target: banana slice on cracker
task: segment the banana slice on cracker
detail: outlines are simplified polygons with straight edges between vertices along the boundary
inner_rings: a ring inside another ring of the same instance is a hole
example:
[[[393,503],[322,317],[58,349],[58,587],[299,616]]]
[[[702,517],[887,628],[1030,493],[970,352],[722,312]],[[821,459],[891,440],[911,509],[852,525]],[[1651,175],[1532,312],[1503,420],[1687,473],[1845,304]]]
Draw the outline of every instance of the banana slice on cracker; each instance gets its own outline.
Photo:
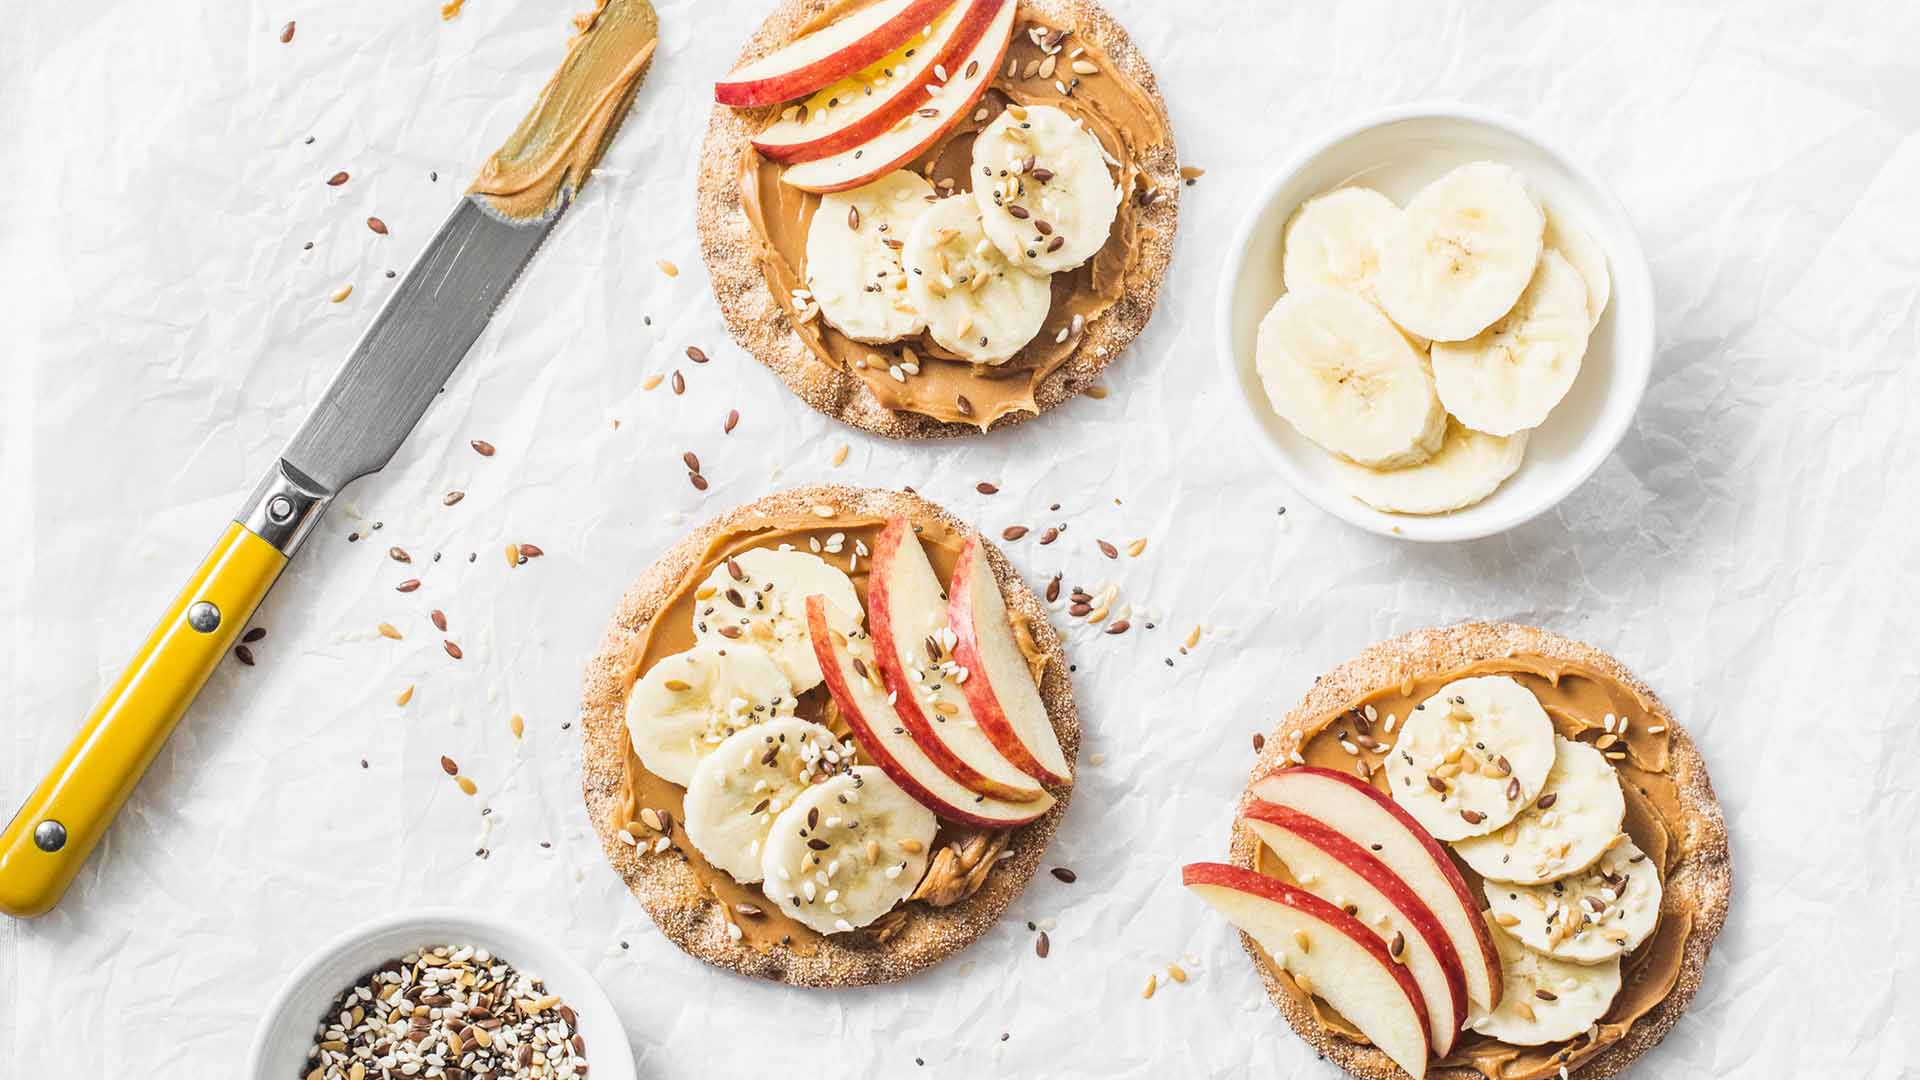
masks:
[[[1559,959],[1582,964],[1598,963],[1631,953],[1647,940],[1658,924],[1662,900],[1662,884],[1657,866],[1628,838],[1607,851],[1593,866],[1550,883],[1530,886],[1488,880],[1482,884],[1494,922],[1529,948]]]
[[[1587,868],[1614,845],[1628,839],[1621,830],[1626,806],[1616,770],[1594,746],[1555,735],[1555,758],[1539,794],[1510,822],[1493,833],[1455,842],[1454,851],[1483,878],[1531,885],[1544,883]]]
[[[1493,832],[1510,823],[1540,795],[1555,758],[1555,733],[1551,721],[1533,693],[1512,677],[1496,675],[1464,678],[1449,683],[1410,712],[1386,761],[1392,797],[1438,840],[1456,841]]]

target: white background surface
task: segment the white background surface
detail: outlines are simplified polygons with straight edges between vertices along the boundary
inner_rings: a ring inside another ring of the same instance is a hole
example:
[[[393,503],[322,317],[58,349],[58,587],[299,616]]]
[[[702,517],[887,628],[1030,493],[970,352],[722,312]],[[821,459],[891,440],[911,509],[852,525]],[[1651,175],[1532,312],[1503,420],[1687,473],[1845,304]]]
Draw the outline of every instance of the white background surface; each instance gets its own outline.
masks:
[[[1736,900],[1699,999],[1640,1076],[1909,1075],[1920,1052],[1916,698],[1920,698],[1915,403],[1920,397],[1920,11],[1905,3],[1185,3],[1114,2],[1159,72],[1185,159],[1209,171],[1184,197],[1179,251],[1154,324],[1107,378],[1114,391],[987,440],[891,446],[816,417],[726,339],[697,254],[690,206],[708,91],[766,5],[667,0],[664,47],[602,180],[588,190],[390,469],[354,487],[262,609],[258,667],[224,664],[57,913],[31,923],[0,922],[0,1076],[232,1075],[266,993],[312,945],[366,916],[425,901],[510,910],[569,944],[621,1007],[645,1076],[739,1075],[769,1067],[838,1075],[1329,1075],[1270,1009],[1232,935],[1177,886],[1179,863],[1221,856],[1250,742],[1325,669],[1390,633],[1476,616],[1537,622],[1606,647],[1645,675],[1702,743],[1734,833]],[[559,55],[575,2],[478,0],[445,25],[434,3],[26,2],[0,37],[0,351],[0,689],[0,801],[23,798],[303,414],[474,166],[509,130]],[[827,479],[914,486],[988,528],[1070,522],[1062,543],[1011,549],[1030,581],[1118,582],[1160,629],[1072,639],[1087,744],[1074,803],[1047,862],[1080,872],[1070,887],[1042,874],[995,931],[937,971],[904,985],[843,994],[803,993],[712,972],[662,940],[602,860],[580,805],[575,711],[580,670],[625,583],[695,520],[791,482]],[[1361,534],[1301,505],[1258,464],[1215,379],[1210,319],[1221,248],[1265,170],[1304,137],[1361,109],[1446,96],[1509,112],[1584,156],[1630,208],[1649,253],[1659,295],[1659,356],[1645,405],[1620,451],[1557,512],[1501,539],[1423,549]],[[1147,974],[1183,956],[1194,981],[1139,998]],[[1195,621],[1225,629],[1171,669],[1161,662]],[[1107,563],[1092,542],[1151,537],[1145,558]],[[467,659],[449,662],[425,618],[445,609]],[[350,507],[386,523],[375,542],[349,545]],[[685,370],[687,395],[639,389],[646,373]],[[548,557],[509,573],[505,542],[537,542]],[[1050,959],[1034,957],[1028,920],[1056,919]],[[481,784],[468,799],[438,770],[445,753]],[[696,493],[678,461],[695,449],[714,487]],[[493,807],[492,858],[477,859],[482,805]],[[416,553],[411,570],[386,561],[388,543]],[[401,643],[371,636],[382,619],[406,629]],[[715,357],[696,369],[680,355],[693,342]]]

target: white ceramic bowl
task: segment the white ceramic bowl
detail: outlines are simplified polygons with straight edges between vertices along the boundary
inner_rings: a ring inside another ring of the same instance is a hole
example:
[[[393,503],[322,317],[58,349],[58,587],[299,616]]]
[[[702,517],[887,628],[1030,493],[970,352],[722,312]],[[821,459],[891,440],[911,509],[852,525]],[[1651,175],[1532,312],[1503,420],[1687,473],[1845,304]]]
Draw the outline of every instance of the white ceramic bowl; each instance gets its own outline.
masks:
[[[1454,541],[1488,536],[1524,523],[1551,508],[1591,476],[1622,438],[1646,388],[1654,354],[1654,300],[1650,274],[1639,241],[1623,208],[1582,165],[1509,120],[1460,104],[1408,105],[1368,116],[1315,140],[1276,170],[1230,246],[1216,320],[1220,358],[1226,379],[1252,425],[1252,434],[1286,483],[1323,510],[1381,535],[1424,541]],[[1568,394],[1530,438],[1522,467],[1496,493],[1473,507],[1438,516],[1395,515],[1375,510],[1347,495],[1326,453],[1273,412],[1254,366],[1258,322],[1282,293],[1282,248],[1285,225],[1302,201],[1345,184],[1365,184],[1404,205],[1419,189],[1455,167],[1478,160],[1495,160],[1522,171],[1538,196],[1589,232],[1609,257],[1613,296],[1591,339],[1579,376]]]
[[[249,1080],[300,1080],[311,1067],[308,1056],[319,1020],[340,992],[371,971],[424,945],[472,945],[487,949],[523,972],[538,978],[576,1012],[593,1080],[634,1080],[636,1074],[630,1043],[613,1007],[592,977],[563,951],[513,923],[491,915],[451,909],[424,909],[380,918],[343,933],[316,951],[289,977],[267,1007],[256,1030],[244,1075]]]

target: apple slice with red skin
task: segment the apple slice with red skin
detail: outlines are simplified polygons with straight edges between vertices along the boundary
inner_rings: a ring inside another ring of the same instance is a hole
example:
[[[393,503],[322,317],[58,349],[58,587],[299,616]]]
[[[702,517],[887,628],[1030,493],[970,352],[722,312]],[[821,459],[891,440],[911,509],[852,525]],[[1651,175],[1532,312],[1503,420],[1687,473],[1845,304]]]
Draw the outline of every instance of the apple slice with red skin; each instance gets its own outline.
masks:
[[[1465,880],[1446,849],[1388,795],[1352,775],[1312,766],[1293,766],[1274,771],[1251,785],[1253,798],[1298,809],[1370,848],[1376,857],[1426,901],[1461,959],[1469,1000],[1489,1011],[1502,997],[1502,969],[1494,943]]]
[[[860,187],[916,159],[954,126],[968,116],[1004,62],[1019,4],[1014,0],[1004,0],[985,34],[969,53],[946,65],[950,79],[932,94],[901,123],[859,145],[830,156],[789,166],[781,174],[781,182],[805,191],[827,193]]]
[[[795,40],[765,56],[737,67],[715,85],[715,100],[721,104],[739,107],[770,105],[806,95],[863,68],[894,50],[953,4],[956,0],[882,0]]]
[[[863,753],[910,795],[941,818],[962,825],[988,829],[1008,829],[1038,819],[1054,805],[1054,799],[1043,792],[1038,800],[1016,803],[996,799],[967,790],[938,768],[908,733],[875,677],[870,644],[864,637],[851,639],[836,633],[828,623],[825,597],[813,596],[805,600],[809,636],[828,689]]]
[[[934,23],[929,36],[915,35],[870,65],[815,92],[802,106],[799,115],[775,122],[753,140],[754,147],[769,160],[789,164],[814,160],[852,149],[884,133],[927,100],[927,86],[936,86],[956,71],[950,65],[970,52],[985,34],[1002,4],[1011,0],[960,0]],[[910,48],[914,55],[901,55]]]
[[[1304,887],[1323,898],[1338,895],[1354,906],[1356,916],[1383,934],[1393,931],[1401,941],[1401,958],[1417,983],[1431,1024],[1430,1041],[1435,1056],[1446,1056],[1467,1019],[1468,1001],[1460,956],[1433,913],[1408,884],[1358,842],[1296,808],[1254,800],[1243,813],[1247,823]]]
[[[928,656],[931,641],[947,629],[948,600],[939,579],[909,521],[898,515],[890,517],[876,541],[870,560],[867,603],[874,650],[882,682],[907,731],[936,765],[954,780],[977,793],[1015,803],[1041,798],[1045,789],[1000,752],[973,715],[961,683],[941,671],[945,657]],[[937,688],[938,697],[922,697],[924,688]]]
[[[1409,971],[1391,958],[1386,944],[1373,931],[1326,900],[1252,870],[1221,863],[1194,863],[1182,868],[1183,883],[1253,939],[1297,980],[1303,973],[1311,981],[1311,994],[1328,1002],[1415,1080],[1424,1077],[1430,1050],[1429,1025],[1421,995]]]
[[[1070,783],[1071,772],[1026,659],[1014,637],[999,584],[986,558],[982,539],[976,534],[964,541],[949,588],[948,627],[955,634],[954,660],[968,671],[962,687],[976,722],[996,748],[1020,770],[1046,784]]]

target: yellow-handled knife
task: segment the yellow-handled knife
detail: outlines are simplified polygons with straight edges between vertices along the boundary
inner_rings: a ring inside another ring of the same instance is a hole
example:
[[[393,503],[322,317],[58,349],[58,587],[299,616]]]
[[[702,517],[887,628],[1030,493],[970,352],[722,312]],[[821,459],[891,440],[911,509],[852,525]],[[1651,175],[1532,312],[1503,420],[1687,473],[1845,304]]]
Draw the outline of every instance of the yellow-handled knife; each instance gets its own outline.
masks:
[[[654,13],[647,0],[602,0],[570,43],[566,58],[518,129],[486,164],[478,179],[403,278],[313,410],[64,753],[0,835],[0,913],[20,918],[43,914],[58,901],[160,748],[284,568],[344,486],[388,463],[489,321],[500,301],[586,180],[630,105],[658,37]]]

